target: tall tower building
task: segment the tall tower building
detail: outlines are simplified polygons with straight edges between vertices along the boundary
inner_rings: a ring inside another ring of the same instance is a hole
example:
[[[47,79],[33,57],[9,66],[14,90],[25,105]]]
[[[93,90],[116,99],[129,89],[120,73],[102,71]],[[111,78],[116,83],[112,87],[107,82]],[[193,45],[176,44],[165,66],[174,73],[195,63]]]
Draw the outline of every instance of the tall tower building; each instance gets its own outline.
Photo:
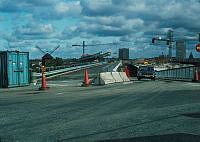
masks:
[[[168,38],[167,44],[169,45],[169,50],[168,57],[170,57],[171,59],[172,55],[172,53],[173,43],[172,45],[173,39],[173,31],[171,30],[169,30],[167,34],[167,38]]]
[[[178,40],[180,41],[176,41],[176,58],[179,59],[185,59],[186,57],[186,49],[185,42],[182,40]]]
[[[130,59],[129,58],[129,49],[127,48],[123,48],[119,49],[119,59],[124,60]]]

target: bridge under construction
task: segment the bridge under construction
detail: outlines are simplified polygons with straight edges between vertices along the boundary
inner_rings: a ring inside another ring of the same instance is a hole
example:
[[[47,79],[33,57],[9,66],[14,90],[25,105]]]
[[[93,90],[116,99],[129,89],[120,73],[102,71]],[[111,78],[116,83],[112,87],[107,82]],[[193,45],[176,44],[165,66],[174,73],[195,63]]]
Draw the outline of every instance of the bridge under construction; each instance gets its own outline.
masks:
[[[113,83],[102,86],[91,85],[88,87],[80,87],[84,79],[84,70],[80,70],[52,78],[47,80],[47,86],[51,88],[47,91],[38,91],[40,84],[24,87],[4,89],[0,89],[0,101],[1,106],[0,110],[1,114],[0,121],[0,137],[2,141],[53,141],[51,142],[60,141],[74,142],[81,141],[103,141],[101,140],[120,141],[137,140],[143,142],[144,140],[155,139],[156,142],[163,140],[174,138],[174,142],[180,140],[184,137],[185,140],[196,141],[199,139],[198,135],[200,134],[199,121],[200,115],[199,111],[200,107],[199,98],[200,84],[188,81],[184,82],[180,81],[173,81],[172,79],[164,80],[163,79],[154,81],[148,80],[143,80],[139,81],[132,77],[130,82]],[[90,81],[98,74],[104,70],[118,66],[119,62],[112,64],[104,64],[100,66],[94,66],[87,69]]]

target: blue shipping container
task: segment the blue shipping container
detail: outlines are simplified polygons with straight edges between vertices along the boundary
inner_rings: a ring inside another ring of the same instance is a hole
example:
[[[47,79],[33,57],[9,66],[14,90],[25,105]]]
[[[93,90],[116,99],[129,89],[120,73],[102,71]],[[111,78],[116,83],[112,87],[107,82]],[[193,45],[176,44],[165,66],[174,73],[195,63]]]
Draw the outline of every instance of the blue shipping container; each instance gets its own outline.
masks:
[[[6,88],[9,87],[17,87],[29,85],[29,53],[27,52],[9,51],[2,51],[4,52],[0,52],[0,87]]]

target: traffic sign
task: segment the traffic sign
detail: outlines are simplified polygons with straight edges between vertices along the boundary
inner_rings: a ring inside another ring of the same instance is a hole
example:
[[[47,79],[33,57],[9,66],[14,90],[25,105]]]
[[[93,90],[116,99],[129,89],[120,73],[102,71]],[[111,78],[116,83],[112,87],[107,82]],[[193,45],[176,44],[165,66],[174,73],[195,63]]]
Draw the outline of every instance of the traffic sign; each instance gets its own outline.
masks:
[[[196,51],[199,52],[200,52],[200,43],[196,45]]]

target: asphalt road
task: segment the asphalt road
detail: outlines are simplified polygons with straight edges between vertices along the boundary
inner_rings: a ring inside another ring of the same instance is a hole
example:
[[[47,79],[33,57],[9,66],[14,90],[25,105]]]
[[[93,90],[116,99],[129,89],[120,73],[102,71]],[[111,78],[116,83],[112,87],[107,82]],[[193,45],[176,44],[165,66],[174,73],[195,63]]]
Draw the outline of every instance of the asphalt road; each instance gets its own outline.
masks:
[[[105,86],[94,86],[87,88],[83,88],[75,86],[61,85],[57,82],[58,86],[54,86],[47,92],[41,92],[37,91],[38,86],[32,86],[20,88],[0,89],[0,135],[1,141],[38,142],[88,142],[107,140],[111,140],[116,142],[120,141],[136,141],[143,142],[154,141],[158,142],[168,140],[171,142],[176,141],[200,141],[199,135],[200,133],[200,84],[196,83],[183,82],[155,81],[144,80],[142,81],[136,81],[129,83],[114,84]]]

